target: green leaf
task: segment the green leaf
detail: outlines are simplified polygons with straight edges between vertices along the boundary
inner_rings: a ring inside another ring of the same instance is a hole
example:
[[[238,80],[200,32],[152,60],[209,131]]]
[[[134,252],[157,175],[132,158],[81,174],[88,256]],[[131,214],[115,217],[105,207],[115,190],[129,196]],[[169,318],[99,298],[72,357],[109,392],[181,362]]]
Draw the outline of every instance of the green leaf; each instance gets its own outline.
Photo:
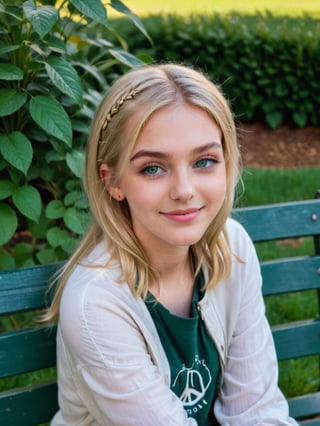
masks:
[[[62,218],[66,210],[66,209],[63,203],[59,200],[53,200],[51,201],[50,201],[46,208],[46,217],[50,219],[57,219]]]
[[[84,192],[81,192],[78,199],[74,204],[74,205],[77,209],[82,210],[87,210],[87,212],[89,208],[88,205],[88,200]]]
[[[73,63],[76,67],[81,68],[86,72],[87,75],[91,75],[97,82],[103,91],[104,90],[105,90],[108,83],[107,82],[105,76],[105,74],[98,69],[95,65],[81,62],[79,61]],[[99,92],[100,96],[102,96],[101,92]],[[87,95],[83,95],[84,97]],[[105,61],[104,64],[102,65],[105,65]],[[94,101],[97,102],[97,100]]]
[[[0,251],[0,270],[4,270],[13,269],[17,266],[13,256],[9,253],[5,251],[1,250],[3,251]]]
[[[43,49],[43,46],[38,45],[40,44],[33,43],[31,44],[30,45],[30,50],[33,50],[37,55],[38,56],[44,57],[47,56],[47,52]]]
[[[66,183],[66,188],[68,191],[79,190],[80,186],[80,183],[78,179],[69,179]]]
[[[61,246],[62,249],[69,255],[71,255],[76,249],[79,243],[79,240],[80,239],[69,236],[69,239],[64,242]]]
[[[77,104],[82,105],[83,103],[83,97],[82,86],[81,81],[75,69],[72,65],[62,58],[57,56],[53,56],[48,58],[45,64],[47,72],[51,81],[59,90],[73,99]]]
[[[36,222],[38,222],[41,212],[41,198],[39,193],[36,188],[35,188],[30,185],[24,185],[16,190],[16,191],[13,195],[12,199],[14,204],[21,213],[28,218]]]
[[[47,234],[47,240],[51,246],[55,248],[61,246],[66,243],[69,239],[69,234],[65,229],[61,229],[58,227],[53,227],[51,228],[50,228]]]
[[[14,191],[15,186],[13,184],[10,180],[6,180],[2,179],[4,180],[0,180],[0,198],[1,200],[6,198],[12,195]]]
[[[64,215],[64,221],[67,227],[73,232],[77,234],[81,235],[85,232],[88,222],[88,214],[81,212],[72,206],[71,208],[67,209]]]
[[[12,114],[21,108],[25,103],[27,99],[27,94],[25,93],[20,93],[16,91],[13,89],[0,89],[0,117],[2,117],[7,116]]]
[[[119,61],[124,64],[131,68],[138,67],[144,64],[144,63],[135,56],[128,52],[122,50],[114,49],[109,49],[109,53]]]
[[[72,5],[80,12],[87,17],[91,18],[95,21],[102,23],[103,25],[107,25],[107,15],[105,7],[101,1],[99,0],[69,0]]]
[[[147,32],[143,24],[136,14],[135,14],[120,0],[111,0],[110,6],[119,12],[124,14],[130,18],[134,24],[149,41],[152,45],[154,43],[153,42],[151,38]]]
[[[28,243],[21,242],[14,245],[13,252],[15,255],[15,257],[21,255],[23,255],[27,253],[30,255],[33,251],[33,247],[32,244]]]
[[[16,243],[13,249],[13,254],[19,268],[20,267],[25,266],[29,264],[33,264],[34,263],[32,258],[33,248],[32,244],[26,243]]]
[[[59,38],[53,35],[49,35],[47,39],[46,40],[47,44],[51,51],[55,52],[59,54],[63,54],[67,53],[67,47],[65,43]]]
[[[23,71],[18,67],[12,64],[0,63],[0,80],[22,80],[23,78]]]
[[[306,125],[308,117],[306,113],[298,112],[294,112],[292,116],[295,123],[301,128],[302,128]]]
[[[289,91],[289,88],[283,84],[279,83],[280,84],[277,84],[275,88],[275,92],[276,96],[280,98],[288,95]]]
[[[53,161],[60,161],[65,160],[65,154],[62,152],[58,152],[54,150],[51,150],[46,153],[45,158],[46,162],[49,163]]]
[[[10,166],[7,170],[9,175],[9,177],[12,183],[17,187],[20,185],[21,179],[21,172],[19,171],[15,168],[10,168]]]
[[[62,141],[70,147],[72,143],[72,126],[68,115],[59,102],[52,98],[40,95],[32,98],[30,102],[30,113],[33,119],[44,131]]]
[[[38,7],[35,4],[33,0],[23,2],[23,8],[25,15],[27,19],[31,24],[36,32],[38,33],[41,38],[45,36],[51,29],[57,21],[59,17],[58,12],[55,7],[46,5]]]
[[[50,223],[49,219],[45,217],[45,215],[43,209],[42,209],[38,224],[31,220],[28,220],[27,226],[33,237],[37,239],[44,239],[46,236],[47,231],[49,227]]]
[[[5,160],[1,157],[0,158],[0,171],[6,168],[7,166],[7,161]]]
[[[64,198],[64,203],[66,206],[70,206],[75,204],[79,199],[81,196],[81,192],[80,194],[79,190],[73,190],[75,191],[68,192]]]
[[[57,255],[56,254],[54,249],[52,248],[45,248],[41,250],[36,254],[36,256],[37,258],[40,263],[40,264],[44,264],[53,263],[59,260]]]
[[[12,208],[6,204],[2,203],[0,203],[0,246],[3,245],[9,241],[15,233],[18,223],[16,214]]]
[[[154,63],[155,59],[149,55],[141,53],[137,55],[138,59],[140,59],[143,63],[148,64]]]
[[[274,129],[281,125],[283,121],[283,117],[281,113],[276,111],[268,113],[265,115],[266,121],[270,127]]]
[[[6,135],[0,135],[0,152],[7,162],[22,172],[26,175],[32,161],[33,155],[33,151],[31,143],[26,136],[19,132],[13,132]]]
[[[23,20],[20,12],[20,8],[17,6],[17,2],[14,0],[7,0],[6,3],[7,3],[4,8],[3,2],[4,4],[4,1],[1,1],[0,6],[0,12],[4,13],[8,16],[12,17],[16,20],[22,23],[22,19]],[[13,21],[14,20],[10,20],[11,24]]]
[[[82,178],[85,160],[84,153],[78,150],[74,150],[71,152],[66,154],[66,161],[70,169],[77,177]]]
[[[8,45],[0,41],[0,56],[4,56],[3,55],[14,51],[19,49],[20,47],[20,45]]]

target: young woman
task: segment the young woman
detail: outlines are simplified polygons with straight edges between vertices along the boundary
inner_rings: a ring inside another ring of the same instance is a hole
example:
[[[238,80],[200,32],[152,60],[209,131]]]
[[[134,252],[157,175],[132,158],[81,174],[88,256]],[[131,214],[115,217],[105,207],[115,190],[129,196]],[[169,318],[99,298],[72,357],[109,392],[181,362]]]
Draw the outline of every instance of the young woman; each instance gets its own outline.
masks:
[[[92,224],[75,254],[64,268],[47,320],[59,319],[57,347],[59,398],[60,409],[52,421],[52,425],[144,425],[148,426],[191,425],[296,425],[295,421],[289,417],[287,404],[277,385],[277,362],[271,332],[265,317],[259,265],[253,245],[243,228],[229,217],[239,176],[239,155],[233,118],[227,103],[217,87],[199,72],[183,66],[168,64],[143,66],[121,77],[106,94],[93,121],[88,145],[84,182],[92,213]]]

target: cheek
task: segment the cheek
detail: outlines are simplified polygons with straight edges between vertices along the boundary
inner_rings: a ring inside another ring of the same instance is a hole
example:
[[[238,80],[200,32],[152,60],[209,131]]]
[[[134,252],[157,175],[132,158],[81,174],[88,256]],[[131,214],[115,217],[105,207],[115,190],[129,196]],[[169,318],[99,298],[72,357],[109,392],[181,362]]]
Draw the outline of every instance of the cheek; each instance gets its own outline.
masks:
[[[214,176],[216,177],[211,181],[206,183],[206,190],[209,197],[213,200],[219,200],[220,198],[224,198],[226,194],[227,186],[226,176],[225,172],[221,172],[218,176]]]
[[[136,186],[130,190],[126,192],[126,196],[129,207],[131,211],[138,210],[146,211],[156,205],[158,197],[157,194],[157,190],[151,187],[145,186]]]

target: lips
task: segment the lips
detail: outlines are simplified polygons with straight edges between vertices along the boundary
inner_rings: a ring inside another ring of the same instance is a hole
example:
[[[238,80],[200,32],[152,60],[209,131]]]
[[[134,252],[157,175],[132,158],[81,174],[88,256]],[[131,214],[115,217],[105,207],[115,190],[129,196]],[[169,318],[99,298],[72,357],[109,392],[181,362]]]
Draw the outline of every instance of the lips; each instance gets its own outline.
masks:
[[[189,209],[181,210],[177,210],[166,212],[162,212],[161,214],[165,217],[169,219],[177,222],[184,223],[189,222],[195,219],[199,215],[202,208],[193,208]]]

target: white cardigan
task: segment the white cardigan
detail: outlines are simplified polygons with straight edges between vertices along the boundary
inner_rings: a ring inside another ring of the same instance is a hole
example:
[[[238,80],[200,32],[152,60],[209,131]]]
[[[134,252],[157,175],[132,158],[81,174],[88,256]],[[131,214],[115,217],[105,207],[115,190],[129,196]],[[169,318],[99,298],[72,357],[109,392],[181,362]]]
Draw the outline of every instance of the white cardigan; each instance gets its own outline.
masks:
[[[180,400],[170,389],[170,368],[152,319],[142,299],[134,298],[127,284],[117,283],[121,271],[116,267],[106,269],[79,265],[75,269],[66,286],[62,296],[57,339],[57,352],[59,399],[60,409],[52,421],[52,426],[96,426],[100,425],[145,426],[189,426],[198,424],[194,419],[188,418]],[[234,260],[231,276],[226,282],[221,282],[216,289],[208,291],[200,303],[202,317],[219,353],[222,370],[221,385],[214,409],[218,423],[227,426],[273,426],[298,425],[288,414],[288,406],[277,385],[278,375],[277,361],[271,332],[265,317],[265,312],[261,289],[260,269],[254,246],[241,225],[231,219],[227,223],[232,250],[244,263]],[[89,257],[87,263],[94,265],[103,263],[107,257],[103,244],[99,244]]]

